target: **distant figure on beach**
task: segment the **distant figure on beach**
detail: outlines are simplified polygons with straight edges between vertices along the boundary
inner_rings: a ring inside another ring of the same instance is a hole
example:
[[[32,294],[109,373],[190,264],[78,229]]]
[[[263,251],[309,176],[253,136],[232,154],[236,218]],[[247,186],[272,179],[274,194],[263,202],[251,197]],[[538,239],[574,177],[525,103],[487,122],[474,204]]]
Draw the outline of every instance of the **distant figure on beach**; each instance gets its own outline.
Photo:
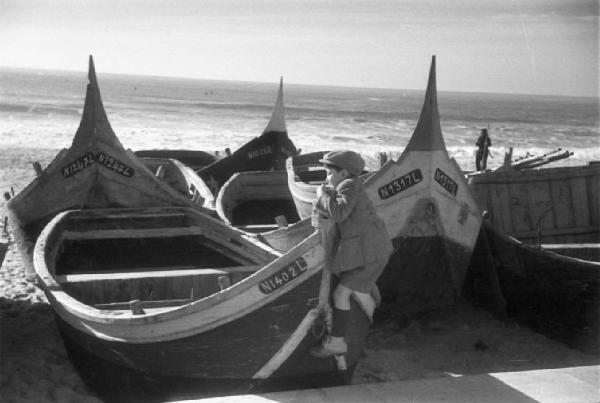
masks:
[[[319,162],[323,164],[327,173],[327,183],[320,186],[317,190],[317,196],[313,213],[313,224],[321,229],[326,258],[326,269],[339,277],[339,282],[333,293],[333,309],[331,334],[325,337],[320,345],[313,347],[310,351],[311,355],[320,358],[346,353],[348,348],[345,338],[351,326],[350,299],[354,293],[358,299],[367,298],[371,295],[379,296],[375,283],[382,272],[393,250],[384,222],[377,214],[358,177],[363,171],[365,163],[361,156],[351,151],[334,151],[326,154]]]
[[[476,156],[476,171],[485,170],[487,167],[487,157],[491,154],[489,148],[492,144],[486,128],[481,130],[481,133],[476,142],[477,149]]]

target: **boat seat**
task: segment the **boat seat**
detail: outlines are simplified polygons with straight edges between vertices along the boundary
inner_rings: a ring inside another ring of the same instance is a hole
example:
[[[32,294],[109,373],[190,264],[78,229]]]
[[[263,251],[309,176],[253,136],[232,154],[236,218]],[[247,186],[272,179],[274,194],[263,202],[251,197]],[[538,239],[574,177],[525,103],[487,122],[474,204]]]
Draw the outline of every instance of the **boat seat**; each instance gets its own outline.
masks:
[[[245,266],[206,268],[201,268],[190,266],[168,267],[155,267],[124,272],[102,272],[69,274],[54,276],[66,292],[83,303],[92,306],[98,306],[102,309],[118,310],[123,309],[136,313],[138,306],[130,305],[131,301],[141,300],[145,302],[141,306],[142,310],[145,306],[161,308],[185,304],[223,290],[241,281],[261,268],[262,264]]]
[[[298,165],[294,166],[294,171],[298,173],[301,173],[311,171],[325,171],[325,168],[317,162],[314,163],[305,165]]]
[[[154,300],[146,301],[136,301],[122,302],[108,303],[94,304],[94,307],[102,310],[137,311],[141,309],[145,311],[145,313],[150,313],[149,310],[179,306],[191,303],[197,299],[187,298],[185,299]]]
[[[200,268],[193,266],[176,266],[147,268],[134,271],[124,272],[103,272],[68,274],[55,276],[56,281],[60,283],[79,283],[84,282],[107,281],[129,280],[138,279],[150,279],[207,276],[217,276],[235,274],[250,274],[256,272],[262,265],[249,265],[247,266],[240,266],[209,268]]]
[[[92,240],[107,239],[158,238],[184,236],[201,235],[205,232],[200,227],[176,227],[174,228],[153,228],[131,229],[104,229],[85,231],[80,231],[68,230],[63,232],[63,238],[67,240]]]

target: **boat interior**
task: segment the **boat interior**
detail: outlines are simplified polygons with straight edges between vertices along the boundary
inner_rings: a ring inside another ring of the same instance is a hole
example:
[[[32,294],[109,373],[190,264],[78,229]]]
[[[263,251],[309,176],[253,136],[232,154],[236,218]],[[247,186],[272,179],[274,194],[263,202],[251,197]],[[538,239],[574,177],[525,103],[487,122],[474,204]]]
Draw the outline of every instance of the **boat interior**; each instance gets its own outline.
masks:
[[[253,232],[262,231],[265,229],[271,229],[279,224],[280,217],[284,217],[284,225],[296,222],[300,219],[293,201],[292,197],[285,199],[257,200],[249,200],[241,202],[235,206],[231,212],[230,220],[233,225],[238,226],[245,230]]]
[[[141,310],[147,308],[183,305],[223,290],[251,275],[276,256],[239,237],[232,237],[225,231],[192,222],[186,213],[165,213],[149,215],[98,216],[93,218],[76,216],[69,218],[60,231],[59,247],[54,262],[54,278],[68,294],[85,304],[104,310]]]
[[[323,158],[323,155],[327,152],[312,152],[314,153],[301,154],[296,156],[291,159],[291,164],[293,164],[294,180],[297,182],[303,182],[307,184],[320,184],[324,182],[326,178],[326,172],[323,166],[318,161]]]

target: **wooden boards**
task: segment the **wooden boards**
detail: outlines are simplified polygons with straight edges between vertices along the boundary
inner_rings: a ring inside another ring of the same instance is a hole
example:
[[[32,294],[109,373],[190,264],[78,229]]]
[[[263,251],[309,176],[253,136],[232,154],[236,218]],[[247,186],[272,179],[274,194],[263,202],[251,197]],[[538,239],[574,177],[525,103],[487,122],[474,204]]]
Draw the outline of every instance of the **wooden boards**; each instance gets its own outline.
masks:
[[[473,174],[469,176],[469,184],[482,208],[488,212],[491,224],[510,235],[527,243],[571,243],[600,242],[600,164],[591,164],[586,166],[545,168],[526,170],[509,170]]]

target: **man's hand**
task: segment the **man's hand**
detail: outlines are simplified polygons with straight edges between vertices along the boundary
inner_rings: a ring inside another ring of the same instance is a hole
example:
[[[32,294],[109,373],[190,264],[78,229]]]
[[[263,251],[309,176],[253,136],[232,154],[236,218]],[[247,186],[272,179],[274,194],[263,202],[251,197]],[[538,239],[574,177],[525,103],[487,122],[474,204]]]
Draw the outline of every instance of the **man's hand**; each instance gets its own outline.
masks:
[[[317,187],[316,194],[317,198],[319,199],[325,193],[327,193],[327,188],[325,184],[321,184],[321,185]]]

